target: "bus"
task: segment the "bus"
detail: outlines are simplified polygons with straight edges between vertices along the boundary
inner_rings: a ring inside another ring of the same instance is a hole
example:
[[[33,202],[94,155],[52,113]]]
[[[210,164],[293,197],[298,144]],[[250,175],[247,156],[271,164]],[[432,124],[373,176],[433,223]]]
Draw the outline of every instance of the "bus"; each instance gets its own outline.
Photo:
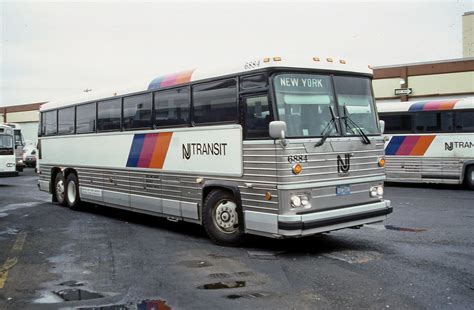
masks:
[[[14,143],[14,135],[13,130],[11,127],[4,124],[0,124],[0,176],[16,176],[19,174],[16,170],[16,161]]]
[[[426,183],[465,184],[469,189],[474,189],[474,97],[455,99],[419,101],[394,103],[378,103],[379,117],[384,120],[387,137],[385,149],[386,153],[386,167],[387,181],[400,182]]]
[[[21,131],[21,127],[19,124],[15,123],[5,123],[5,125],[9,126],[13,129],[14,139],[15,149],[16,165],[16,169],[18,172],[22,172],[25,165],[23,162],[23,151],[25,144],[25,142]]]
[[[393,211],[390,202],[383,198],[384,166],[384,144],[371,86],[372,70],[367,66],[349,64],[343,60],[316,57],[294,58],[268,57],[217,70],[196,69],[155,78],[132,93],[115,91],[106,95],[45,103],[40,107],[41,123],[39,143],[39,189],[51,193],[53,201],[77,210],[82,201],[164,217],[171,221],[186,221],[203,225],[211,240],[218,244],[235,245],[240,243],[245,234],[254,234],[276,238],[305,236],[382,221]]]

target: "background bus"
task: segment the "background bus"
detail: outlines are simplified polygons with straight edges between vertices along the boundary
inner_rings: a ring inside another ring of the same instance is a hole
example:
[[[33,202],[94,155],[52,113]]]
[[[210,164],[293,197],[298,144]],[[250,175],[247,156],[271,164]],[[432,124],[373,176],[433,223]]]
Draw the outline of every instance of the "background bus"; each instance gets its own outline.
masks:
[[[464,182],[469,188],[474,189],[474,97],[460,99],[424,101],[414,102],[386,103],[378,104],[379,117],[385,121],[385,132],[388,138],[385,145],[387,181],[460,184]]]
[[[174,221],[181,220],[202,224],[213,241],[224,244],[237,244],[246,232],[275,238],[304,236],[381,221],[392,211],[389,202],[383,199],[383,143],[371,88],[371,70],[366,66],[348,65],[345,61],[330,58],[284,59],[276,57],[255,60],[220,72],[193,70],[154,79],[149,86],[134,93],[116,92],[104,97],[51,102],[41,106],[41,124],[39,150],[40,189],[51,193],[58,203],[77,209],[81,200],[98,204],[161,216]]]
[[[15,148],[16,166],[16,170],[20,172],[22,172],[24,167],[23,158],[23,154],[25,143],[21,130],[21,126],[19,124],[15,123],[5,123],[5,125],[9,126],[13,129],[14,139]]]
[[[14,145],[14,136],[13,129],[9,126],[0,123],[0,176],[15,176],[19,174],[16,170],[16,160],[14,150],[15,150]]]

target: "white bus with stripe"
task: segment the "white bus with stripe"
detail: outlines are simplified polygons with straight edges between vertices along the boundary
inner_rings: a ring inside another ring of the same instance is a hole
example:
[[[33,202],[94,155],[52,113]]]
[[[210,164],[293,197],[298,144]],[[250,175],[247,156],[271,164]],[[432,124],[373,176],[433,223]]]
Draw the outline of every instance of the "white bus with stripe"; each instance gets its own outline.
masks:
[[[388,201],[383,199],[383,182],[385,178],[383,154],[383,143],[371,88],[371,70],[366,66],[357,66],[338,59],[311,57],[300,59],[274,57],[258,59],[233,68],[211,73],[200,70],[192,70],[153,79],[141,89],[130,92],[113,91],[107,95],[88,94],[84,97],[42,104],[39,149],[40,189],[51,193],[54,201],[74,209],[79,208],[82,201],[201,224],[213,241],[223,244],[237,244],[245,233],[257,234],[276,238],[304,236],[384,220],[392,210]]]
[[[378,104],[380,118],[385,121],[385,132],[387,136],[387,141],[385,146],[387,163],[386,168],[388,181],[401,182],[427,183],[466,184],[469,188],[474,189],[474,97],[457,99],[432,100],[398,103],[384,103]]]

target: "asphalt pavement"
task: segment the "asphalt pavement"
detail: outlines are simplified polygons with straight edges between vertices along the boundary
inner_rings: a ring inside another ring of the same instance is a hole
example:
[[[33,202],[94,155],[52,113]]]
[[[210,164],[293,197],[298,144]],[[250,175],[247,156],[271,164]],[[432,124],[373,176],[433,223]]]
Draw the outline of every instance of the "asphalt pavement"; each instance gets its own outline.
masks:
[[[102,207],[88,206],[84,211],[73,211],[51,203],[50,195],[38,190],[36,184],[37,177],[32,169],[26,169],[20,177],[0,178],[0,309],[155,309],[392,309],[472,309],[474,302],[474,253],[473,248],[474,192],[455,186],[423,185],[414,186],[391,184],[386,187],[386,198],[392,201],[394,212],[386,222],[367,226],[357,230],[347,229],[320,236],[282,240],[251,236],[243,246],[234,248],[217,246],[209,240],[200,226],[186,223],[172,223],[160,218]]]

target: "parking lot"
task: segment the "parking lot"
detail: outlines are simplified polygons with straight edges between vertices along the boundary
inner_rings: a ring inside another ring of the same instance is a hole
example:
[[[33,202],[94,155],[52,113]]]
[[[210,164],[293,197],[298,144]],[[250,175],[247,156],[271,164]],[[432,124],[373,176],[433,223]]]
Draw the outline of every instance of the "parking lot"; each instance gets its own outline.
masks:
[[[316,237],[284,240],[250,237],[243,246],[234,248],[216,246],[209,240],[200,226],[184,223],[172,223],[160,218],[111,209],[91,206],[83,211],[77,212],[52,204],[50,196],[37,190],[37,177],[32,169],[26,169],[20,177],[0,178],[0,309],[42,309],[70,308],[92,309],[100,306],[104,309],[145,309],[154,305],[156,309],[215,309],[220,308],[267,309],[287,309],[368,308],[372,309],[431,308],[469,309],[474,299],[474,255],[473,251],[474,193],[458,187],[429,185],[403,186],[392,184],[386,187],[386,198],[392,201],[394,212],[384,223],[370,225],[358,230],[347,229]]]

